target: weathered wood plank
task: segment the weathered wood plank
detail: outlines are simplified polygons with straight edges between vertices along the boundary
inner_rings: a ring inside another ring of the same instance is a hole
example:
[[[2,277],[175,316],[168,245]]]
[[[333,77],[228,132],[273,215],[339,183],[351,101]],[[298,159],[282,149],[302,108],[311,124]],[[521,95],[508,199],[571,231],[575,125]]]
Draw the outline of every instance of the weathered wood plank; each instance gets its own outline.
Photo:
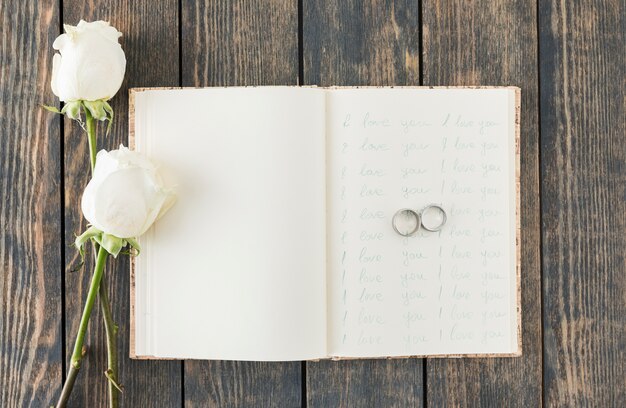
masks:
[[[297,1],[293,0],[252,1],[246,0],[231,1],[227,0],[200,1],[182,0],[182,86],[214,86],[296,84],[298,73]],[[197,407],[212,406],[269,406],[288,407],[301,406],[301,363],[272,363],[217,361],[188,361],[184,363],[185,369],[185,406]]]
[[[544,337],[544,392],[546,406],[588,406],[617,407],[626,404],[626,286],[624,252],[626,245],[626,147],[626,78],[624,70],[626,63],[626,4],[620,0],[607,1],[542,1],[539,8],[540,38],[542,214],[544,301],[543,323]]]
[[[298,13],[296,0],[247,1],[209,0],[196,1],[182,0],[182,86],[233,86],[256,85],[296,85],[298,78]]]
[[[127,58],[126,79],[122,88],[111,102],[116,114],[114,125],[111,133],[107,138],[101,125],[98,140],[99,148],[113,149],[122,144],[127,145],[128,129],[127,115],[128,109],[128,86],[157,86],[178,85],[179,78],[178,37],[178,4],[176,0],[140,1],[107,0],[89,1],[65,0],[63,4],[64,10],[64,23],[75,25],[81,18],[87,20],[108,20],[125,35],[121,39]],[[168,407],[181,405],[181,363],[174,361],[138,361],[129,359],[129,263],[125,255],[107,264],[106,278],[109,289],[114,318],[120,327],[118,336],[119,378],[126,390],[121,399],[122,406],[133,407],[158,406]],[[65,120],[65,243],[71,242],[76,234],[87,228],[80,209],[80,197],[89,178],[88,139],[76,123]],[[107,384],[103,373],[106,368],[106,353],[104,328],[98,306],[91,319],[86,343],[89,349],[86,363],[81,370],[69,406],[107,407]],[[66,251],[66,353],[68,360],[71,353],[93,266],[89,260],[81,271],[70,272],[79,259],[75,251],[70,248]]]
[[[523,356],[519,358],[477,359],[428,359],[427,364],[427,400],[429,406],[541,406],[541,350],[540,267],[540,225],[538,156],[538,110],[536,4],[533,0],[517,1],[502,1],[482,0],[470,2],[461,0],[451,1],[425,0],[423,4],[423,85],[514,85],[522,87],[521,136],[521,248]]]
[[[0,407],[43,406],[53,404],[60,393],[62,378],[62,274],[63,268],[60,239],[62,232],[60,183],[60,118],[40,108],[39,104],[54,104],[54,97],[49,87],[52,58],[52,43],[59,31],[59,9],[56,1],[27,2],[9,0],[0,2],[0,141],[0,298]]]
[[[306,380],[307,402],[309,407],[418,407],[423,406],[423,372],[422,365],[423,359],[410,358],[389,360],[381,359],[331,361],[306,362]]]
[[[356,0],[343,1],[339,0],[324,0],[313,2],[303,2],[303,32],[304,84],[329,85],[419,85],[419,32],[420,28],[418,0],[387,1],[375,0],[366,3]]]
[[[329,0],[314,2],[303,2],[303,34],[304,84],[329,85],[419,85],[419,1],[413,0],[392,2],[382,1],[369,2]],[[306,362],[307,405],[313,407],[394,406],[421,406],[423,402],[423,359],[405,359],[401,360],[359,360]]]

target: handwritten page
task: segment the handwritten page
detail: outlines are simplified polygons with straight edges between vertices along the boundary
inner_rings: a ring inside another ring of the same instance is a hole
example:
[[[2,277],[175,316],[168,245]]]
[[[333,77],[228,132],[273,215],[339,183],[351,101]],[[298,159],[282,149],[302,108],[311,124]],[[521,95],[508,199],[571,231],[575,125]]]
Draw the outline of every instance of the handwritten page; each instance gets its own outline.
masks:
[[[371,89],[330,89],[326,95],[328,251],[327,265],[329,354],[336,357],[369,357],[448,354],[513,353],[518,351],[515,231],[515,95],[513,89]],[[402,207],[418,210],[431,203],[441,205],[449,215],[445,227],[439,232],[420,231],[412,237],[402,237],[391,228],[392,215]]]
[[[298,360],[324,357],[326,352],[325,211],[325,104],[323,91],[283,87],[265,88],[220,88],[144,91],[135,93],[135,128],[136,148],[175,172],[179,182],[177,204],[141,239],[142,253],[135,261],[135,354],[162,358],[184,358],[238,360]]]

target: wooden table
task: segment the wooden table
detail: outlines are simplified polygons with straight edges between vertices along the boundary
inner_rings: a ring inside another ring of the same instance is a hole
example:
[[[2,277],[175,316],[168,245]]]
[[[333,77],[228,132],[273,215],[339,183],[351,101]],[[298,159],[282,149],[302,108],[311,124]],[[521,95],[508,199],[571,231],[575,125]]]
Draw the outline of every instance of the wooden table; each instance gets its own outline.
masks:
[[[80,18],[108,20],[125,34],[122,40],[128,60],[126,82],[112,103],[117,115],[112,135],[99,143],[111,149],[127,141],[127,87],[299,84],[342,85],[519,85],[522,89],[522,231],[523,357],[495,359],[425,359],[273,363],[184,361],[135,361],[128,359],[129,278],[127,257],[120,258],[107,273],[115,317],[120,325],[121,380],[125,387],[124,407],[233,406],[323,407],[442,406],[582,406],[615,407],[626,405],[626,151],[625,0],[586,1],[402,0],[325,0],[206,0],[60,1],[4,0],[0,1],[0,262],[3,271],[0,286],[0,407],[45,406],[58,399],[92,268],[73,271],[80,258],[68,244],[86,227],[79,208],[80,194],[88,179],[87,140],[76,124],[41,110],[37,105],[58,103],[49,88],[53,39],[62,31],[62,23],[76,24]],[[71,406],[97,407],[106,405],[104,334],[99,312],[90,320],[88,359],[79,375]]]

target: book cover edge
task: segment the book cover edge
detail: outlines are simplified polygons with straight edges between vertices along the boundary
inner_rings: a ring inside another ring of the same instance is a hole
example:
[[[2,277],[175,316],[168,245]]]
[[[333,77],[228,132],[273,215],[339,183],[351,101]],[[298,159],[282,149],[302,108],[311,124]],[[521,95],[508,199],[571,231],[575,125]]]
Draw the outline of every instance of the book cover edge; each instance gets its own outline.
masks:
[[[522,336],[521,290],[521,164],[520,136],[521,132],[521,88],[516,86],[407,86],[395,87],[373,86],[352,86],[338,87],[326,87],[321,89],[377,88],[438,89],[512,89],[515,93],[515,170],[516,192],[516,260],[517,318],[517,350],[511,353],[448,354],[434,355],[423,355],[364,357],[347,358],[343,357],[331,357],[306,360],[312,362],[324,360],[338,361],[343,360],[373,359],[437,358],[474,358],[519,357],[523,355]],[[129,358],[139,360],[196,360],[187,358],[169,358],[147,355],[137,355],[135,351],[135,259],[130,257],[130,277]],[[203,89],[208,87],[135,87],[129,89],[129,123],[128,144],[130,149],[135,149],[135,93],[154,90]],[[299,86],[283,86],[287,87],[301,87]],[[196,359],[205,361],[210,359]],[[249,86],[253,88],[257,86]]]

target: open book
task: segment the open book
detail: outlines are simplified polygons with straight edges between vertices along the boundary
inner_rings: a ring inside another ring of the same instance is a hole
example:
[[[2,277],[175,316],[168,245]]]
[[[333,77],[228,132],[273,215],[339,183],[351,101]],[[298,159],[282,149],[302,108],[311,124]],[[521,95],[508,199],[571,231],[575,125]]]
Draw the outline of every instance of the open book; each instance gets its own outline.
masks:
[[[418,356],[515,356],[521,354],[519,269],[519,89],[514,87],[434,88],[351,88],[253,87],[249,88],[160,89],[131,89],[131,147],[150,156],[175,174],[179,198],[173,209],[139,240],[143,250],[132,266],[131,356],[138,358],[176,358],[273,361]],[[419,231],[411,237],[400,236],[392,227],[392,215],[401,208],[419,209],[434,202],[447,212],[447,222],[440,232]]]

